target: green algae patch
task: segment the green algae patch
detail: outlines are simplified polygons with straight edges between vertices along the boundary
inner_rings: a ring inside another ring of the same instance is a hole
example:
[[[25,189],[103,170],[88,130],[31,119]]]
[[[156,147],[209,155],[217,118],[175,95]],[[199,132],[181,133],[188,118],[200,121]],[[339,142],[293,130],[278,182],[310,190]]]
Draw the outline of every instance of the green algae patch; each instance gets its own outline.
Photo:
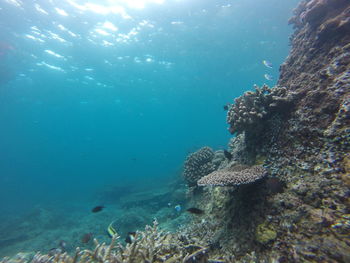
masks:
[[[277,235],[277,233],[273,228],[272,226],[268,226],[268,224],[267,223],[263,223],[259,225],[258,224],[255,235],[256,239],[259,243],[264,244],[264,245],[276,239]]]

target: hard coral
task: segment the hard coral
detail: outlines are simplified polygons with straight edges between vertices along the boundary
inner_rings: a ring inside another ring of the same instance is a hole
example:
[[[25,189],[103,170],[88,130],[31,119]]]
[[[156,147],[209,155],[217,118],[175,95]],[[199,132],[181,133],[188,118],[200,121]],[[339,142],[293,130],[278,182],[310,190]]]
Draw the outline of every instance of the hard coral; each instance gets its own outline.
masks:
[[[184,166],[183,176],[187,182],[190,186],[196,185],[196,182],[202,177],[214,171],[216,168],[214,164],[212,161],[214,158],[214,151],[209,147],[204,147],[189,155],[186,160]]]
[[[237,165],[231,168],[219,170],[212,173],[202,178],[197,182],[199,186],[231,186],[244,184],[248,184],[256,181],[260,179],[265,176],[266,172],[262,166],[258,165],[250,167],[243,165]]]
[[[237,133],[239,134],[244,131],[248,131],[256,130],[256,128],[262,124],[266,117],[268,117],[273,110],[286,103],[290,103],[293,99],[292,93],[288,93],[286,87],[278,87],[270,88],[266,85],[264,85],[260,88],[255,85],[255,91],[248,91],[244,93],[241,97],[235,99],[235,103],[232,105],[227,114],[227,122],[230,126],[229,130],[231,134]]]
[[[50,255],[38,253],[31,259],[21,258],[15,263],[91,263],[95,262],[104,263],[141,263],[182,262],[186,263],[199,262],[208,262],[209,258],[206,247],[201,245],[192,243],[190,238],[184,240],[175,235],[170,235],[158,230],[158,224],[155,220],[153,226],[146,226],[145,230],[137,233],[135,240],[130,244],[123,246],[117,242],[119,235],[114,235],[110,244],[100,243],[95,239],[95,250],[81,250],[77,248],[75,253],[72,257],[66,253],[58,252],[54,255]],[[13,259],[7,258],[3,258],[0,263],[12,263]]]

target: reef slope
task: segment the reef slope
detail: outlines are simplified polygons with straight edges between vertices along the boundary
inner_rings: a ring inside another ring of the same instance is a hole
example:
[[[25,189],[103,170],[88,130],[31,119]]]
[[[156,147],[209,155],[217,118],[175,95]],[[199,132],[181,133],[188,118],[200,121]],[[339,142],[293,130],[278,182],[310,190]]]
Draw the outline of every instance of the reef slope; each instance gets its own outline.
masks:
[[[233,187],[204,188],[201,201],[196,198],[196,205],[206,210],[207,216],[199,220],[188,231],[199,235],[206,240],[214,252],[230,254],[232,259],[245,262],[350,262],[350,219],[349,208],[350,162],[350,1],[314,0],[301,2],[294,12],[294,17],[289,20],[296,30],[291,37],[292,50],[280,70],[280,78],[277,86],[271,89],[266,86],[255,88],[255,92],[249,91],[235,101],[228,113],[229,130],[238,134],[230,143],[230,152],[234,158],[225,168],[239,164],[250,165],[263,165],[269,172],[264,179],[251,184]],[[204,178],[198,183],[203,186]],[[208,178],[216,175],[211,173]]]

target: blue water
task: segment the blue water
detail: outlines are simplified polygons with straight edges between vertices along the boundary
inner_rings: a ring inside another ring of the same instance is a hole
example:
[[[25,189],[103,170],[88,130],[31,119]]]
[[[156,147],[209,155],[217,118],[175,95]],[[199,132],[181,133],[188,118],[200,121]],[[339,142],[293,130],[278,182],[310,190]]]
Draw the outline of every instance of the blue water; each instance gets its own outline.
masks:
[[[298,0],[164,0],[161,4],[150,1],[94,1],[60,0],[0,0],[0,209],[1,215],[20,214],[37,206],[70,204],[75,202],[86,203],[87,210],[94,204],[95,193],[107,185],[136,185],[152,189],[162,185],[180,176],[182,164],[188,153],[206,145],[218,149],[226,148],[230,137],[225,121],[226,117],[223,106],[256,84],[274,85],[278,77],[278,68],[289,52],[288,39],[292,29],[286,24]],[[261,62],[266,59],[273,63],[273,69],[266,68]],[[127,3],[144,3],[144,7],[130,7]],[[264,80],[264,73],[274,76],[274,81]]]

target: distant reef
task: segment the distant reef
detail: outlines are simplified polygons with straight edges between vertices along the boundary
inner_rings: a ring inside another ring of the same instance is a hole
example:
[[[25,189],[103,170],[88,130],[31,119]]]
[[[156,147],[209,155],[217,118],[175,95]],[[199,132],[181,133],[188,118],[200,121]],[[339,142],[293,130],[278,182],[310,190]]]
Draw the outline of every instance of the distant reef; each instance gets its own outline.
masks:
[[[96,243],[96,249],[80,251],[71,256],[61,253],[51,256],[39,254],[33,257],[23,254],[0,262],[110,262],[301,262],[350,262],[350,74],[350,0],[312,0],[300,2],[289,22],[294,26],[295,31],[291,38],[292,49],[289,56],[280,68],[280,78],[276,87],[258,86],[235,99],[228,109],[227,120],[230,132],[235,135],[229,142],[228,149],[216,151],[206,146],[188,156],[185,162],[183,176],[188,185],[188,198],[191,206],[203,210],[201,214],[193,214],[191,223],[172,234],[160,232],[156,223],[137,234],[135,240],[126,246],[115,244],[110,246]]]

